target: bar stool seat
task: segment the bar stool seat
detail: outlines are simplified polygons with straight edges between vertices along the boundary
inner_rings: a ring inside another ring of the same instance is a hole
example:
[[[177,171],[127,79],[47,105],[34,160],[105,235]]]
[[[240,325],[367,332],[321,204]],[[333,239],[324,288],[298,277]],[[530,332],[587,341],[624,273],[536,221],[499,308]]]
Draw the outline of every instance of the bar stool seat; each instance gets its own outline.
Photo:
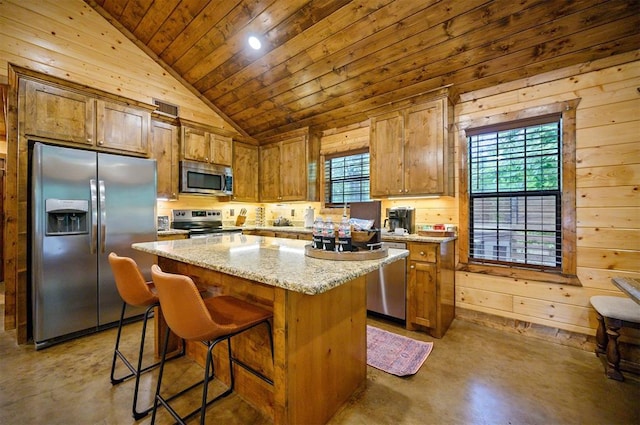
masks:
[[[154,308],[159,306],[159,300],[153,283],[146,282],[135,261],[128,257],[121,257],[112,251],[108,257],[118,292],[123,301],[114,351],[110,377],[112,385],[117,385],[135,376],[132,412],[133,417],[137,420],[147,415],[154,406],[150,406],[142,411],[137,411],[137,404],[140,376],[144,373],[160,365],[159,361],[142,368],[147,323],[153,312]],[[120,342],[125,313],[127,305],[138,307],[146,307],[144,315],[137,362],[135,367],[120,350]],[[116,363],[118,359],[126,366],[130,373],[120,377],[115,377]],[[184,345],[183,350],[177,356],[184,355]]]
[[[596,334],[596,355],[606,355],[607,363],[605,371],[607,377],[619,381],[625,380],[619,368],[620,360],[618,345],[619,330],[624,327],[640,328],[640,305],[629,298],[625,298],[613,296],[594,296],[590,298],[590,302],[596,311],[598,322],[598,328]]]
[[[187,276],[164,272],[155,264],[151,270],[153,281],[157,289],[161,307],[168,326],[166,331],[164,348],[162,356],[151,423],[155,423],[158,404],[162,404],[178,423],[182,424],[200,411],[200,423],[205,424],[206,408],[214,402],[230,394],[234,387],[234,364],[238,364],[269,384],[274,385],[271,380],[234,357],[232,353],[231,342],[232,337],[264,323],[267,328],[271,352],[271,357],[273,362],[273,339],[269,320],[273,317],[271,312],[240,299],[225,295],[202,299],[199,295],[193,280]],[[170,331],[174,332],[179,337],[188,341],[200,341],[208,347],[205,363],[204,379],[168,398],[163,397],[160,392]],[[229,364],[230,385],[225,391],[208,401],[208,385],[214,377],[213,349],[219,342],[227,340]],[[198,386],[203,385],[201,406],[181,418],[169,403],[172,399]]]

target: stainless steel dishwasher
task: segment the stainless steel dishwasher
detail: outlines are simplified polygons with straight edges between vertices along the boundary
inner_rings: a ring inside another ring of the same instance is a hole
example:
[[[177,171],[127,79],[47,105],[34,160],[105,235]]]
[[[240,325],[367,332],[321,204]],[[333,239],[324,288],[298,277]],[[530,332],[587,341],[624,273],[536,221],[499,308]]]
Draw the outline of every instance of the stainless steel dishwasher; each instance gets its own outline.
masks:
[[[370,273],[366,276],[367,284],[367,309],[372,312],[380,314],[403,321],[406,320],[406,257],[400,260],[384,266],[376,271]],[[383,242],[387,247],[391,248],[406,249],[406,244],[395,242]]]

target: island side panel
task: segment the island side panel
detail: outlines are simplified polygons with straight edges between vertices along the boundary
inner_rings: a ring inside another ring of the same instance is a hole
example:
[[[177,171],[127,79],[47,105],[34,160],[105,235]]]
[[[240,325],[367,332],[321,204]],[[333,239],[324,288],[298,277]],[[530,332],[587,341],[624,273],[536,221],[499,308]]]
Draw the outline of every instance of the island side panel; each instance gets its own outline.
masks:
[[[277,331],[277,346],[285,346],[284,358],[278,358],[276,362],[276,375],[278,384],[284,386],[276,389],[275,423],[300,424],[325,424],[366,379],[366,284],[363,276],[321,294],[311,296],[290,291],[276,296],[273,312],[284,321],[275,320]]]

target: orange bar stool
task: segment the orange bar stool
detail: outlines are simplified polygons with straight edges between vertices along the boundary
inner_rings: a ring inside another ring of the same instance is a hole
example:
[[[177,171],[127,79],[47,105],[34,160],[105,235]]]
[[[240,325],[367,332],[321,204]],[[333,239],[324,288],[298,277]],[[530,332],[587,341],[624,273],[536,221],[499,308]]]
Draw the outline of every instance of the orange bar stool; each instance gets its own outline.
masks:
[[[191,277],[163,272],[157,265],[153,265],[151,270],[153,282],[157,289],[163,314],[168,326],[166,334],[153,409],[151,424],[155,423],[156,412],[159,403],[166,408],[178,423],[182,424],[200,411],[200,423],[205,424],[206,408],[214,402],[230,394],[234,387],[234,378],[233,365],[238,364],[269,384],[274,385],[270,379],[232,356],[231,337],[264,323],[268,329],[272,361],[274,353],[273,348],[273,338],[269,320],[273,317],[271,312],[234,297],[223,295],[202,299]],[[208,347],[203,380],[168,398],[163,397],[160,393],[162,379],[165,363],[166,349],[170,331],[186,341],[200,341]],[[211,400],[207,401],[208,384],[214,377],[213,349],[219,342],[227,340],[228,349],[230,380],[229,388]],[[187,415],[182,417],[169,405],[169,401],[201,384],[203,385],[202,405]]]
[[[112,385],[118,384],[135,376],[135,381],[132,410],[133,417],[137,420],[147,415],[153,409],[153,405],[141,411],[137,411],[137,402],[140,378],[141,374],[160,365],[160,361],[142,368],[147,323],[155,307],[159,306],[159,299],[152,283],[146,282],[135,261],[128,257],[121,257],[111,251],[108,257],[118,292],[123,300],[110,376]],[[137,362],[137,366],[133,365],[120,350],[120,341],[125,312],[127,305],[139,307],[147,307],[144,316],[139,350]],[[130,373],[118,378],[114,377],[117,359],[121,360],[124,365],[129,369]],[[184,343],[183,350],[178,356],[184,355]]]

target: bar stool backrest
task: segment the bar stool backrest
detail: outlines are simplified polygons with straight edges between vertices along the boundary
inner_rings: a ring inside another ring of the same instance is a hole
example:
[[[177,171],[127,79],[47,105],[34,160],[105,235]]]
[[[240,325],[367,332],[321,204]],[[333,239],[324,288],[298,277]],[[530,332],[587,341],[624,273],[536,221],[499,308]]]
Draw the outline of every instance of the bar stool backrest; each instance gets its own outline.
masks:
[[[168,326],[176,335],[185,340],[202,341],[209,341],[224,333],[213,320],[193,280],[188,276],[163,272],[156,264],[151,267],[152,279],[157,289],[163,314]]]
[[[151,290],[152,286],[146,282],[135,261],[128,257],[120,257],[112,251],[108,257],[112,270],[117,289],[123,301],[132,306],[148,306],[159,301],[156,294]]]

